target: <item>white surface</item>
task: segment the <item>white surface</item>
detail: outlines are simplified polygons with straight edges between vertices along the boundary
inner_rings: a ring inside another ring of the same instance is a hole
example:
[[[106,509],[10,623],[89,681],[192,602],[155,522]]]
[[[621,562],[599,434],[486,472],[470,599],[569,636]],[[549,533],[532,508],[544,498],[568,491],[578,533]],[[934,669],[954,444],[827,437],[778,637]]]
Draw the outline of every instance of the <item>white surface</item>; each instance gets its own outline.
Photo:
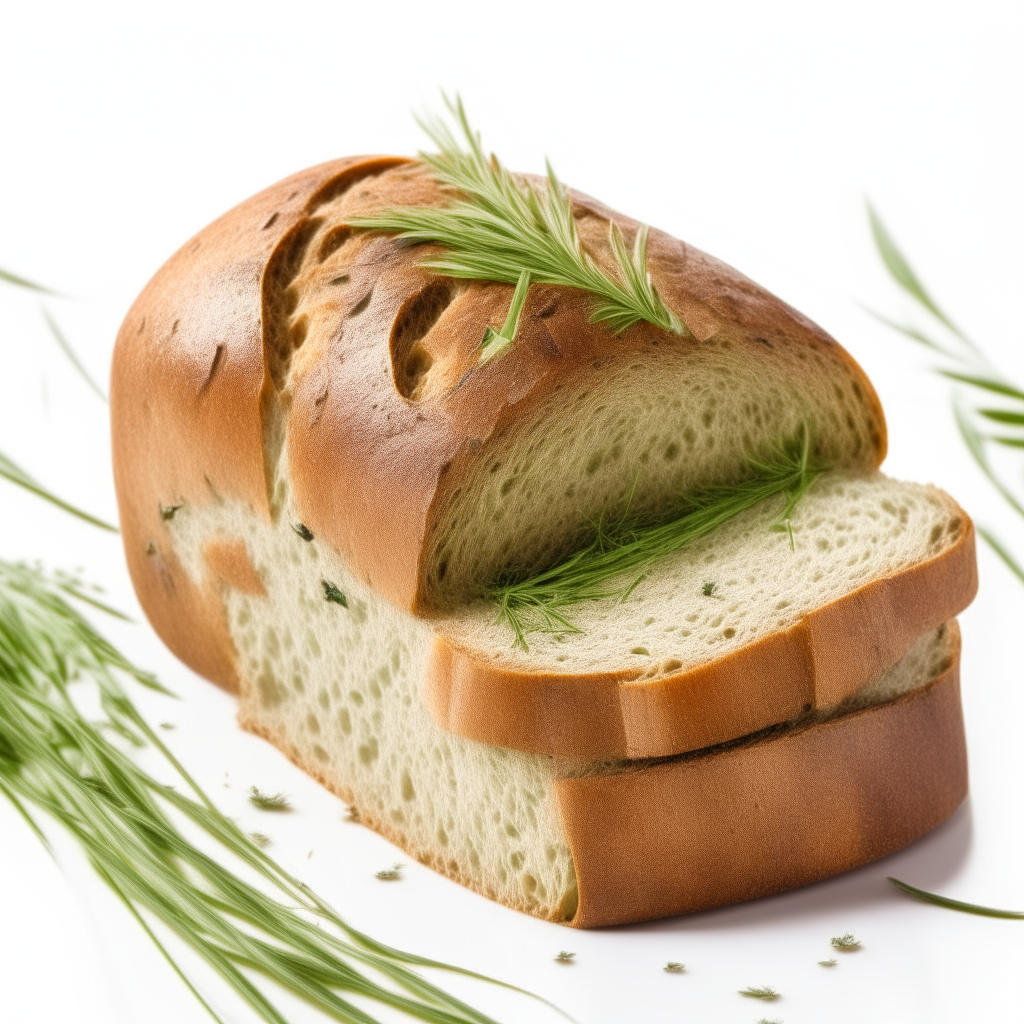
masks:
[[[565,181],[725,258],[814,318],[843,341],[873,377],[889,415],[892,475],[939,483],[1024,552],[1024,535],[970,463],[952,427],[947,386],[929,374],[926,354],[874,324],[857,302],[894,312],[905,307],[880,270],[865,225],[863,197],[872,197],[937,297],[1019,383],[1022,379],[1022,7],[1017,3],[591,4],[579,15],[566,3],[472,4],[36,4],[7,5],[0,44],[5,146],[0,266],[74,293],[79,301],[49,303],[95,375],[105,380],[113,336],[128,304],[160,263],[185,239],[230,205],[297,168],[347,152],[412,151],[423,142],[407,112],[437,103],[438,85],[461,91],[486,139],[513,167],[537,171],[548,152]],[[911,902],[887,886],[888,873],[966,899],[1024,910],[1024,761],[1020,629],[1024,589],[983,549],[980,597],[964,618],[963,680],[972,774],[971,799],[946,826],[902,853],[849,875],[776,898],[642,926],[580,934],[506,911],[413,864],[400,883],[383,885],[371,874],[396,859],[393,848],[367,830],[341,823],[342,806],[262,742],[235,729],[231,700],[178,666],[144,625],[113,631],[120,643],[185,698],[147,701],[154,718],[176,721],[171,744],[228,811],[275,836],[273,851],[372,935],[416,951],[496,974],[552,998],[585,1024],[627,1021],[800,1022],[1018,1020],[1024,923],[971,918]],[[208,1019],[73,851],[59,841],[57,867],[5,804],[0,806],[0,982],[5,1020],[29,1022],[188,1022]],[[4,373],[0,449],[73,500],[113,517],[104,409],[70,371],[40,322],[35,297],[1,288]],[[135,608],[116,542],[0,483],[1,555],[84,567],[122,607]],[[506,1020],[541,1020],[535,1006],[487,989],[449,982]],[[242,799],[249,783],[291,792],[297,809],[288,819],[263,817]],[[849,929],[865,943],[831,972],[818,967],[829,937]],[[735,994],[745,985],[772,984],[784,999],[765,1006]],[[660,970],[669,958],[689,964],[682,976]],[[571,966],[551,962],[562,947],[577,951]]]

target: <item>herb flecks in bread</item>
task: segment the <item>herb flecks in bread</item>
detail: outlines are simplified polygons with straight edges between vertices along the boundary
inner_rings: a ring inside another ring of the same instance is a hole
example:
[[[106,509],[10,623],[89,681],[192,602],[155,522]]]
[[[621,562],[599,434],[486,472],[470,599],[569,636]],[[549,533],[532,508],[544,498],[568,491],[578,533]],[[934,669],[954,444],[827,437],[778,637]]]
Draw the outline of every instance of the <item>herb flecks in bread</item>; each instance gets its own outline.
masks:
[[[751,459],[747,479],[689,494],[679,515],[666,523],[646,525],[625,517],[617,523],[598,522],[592,543],[560,563],[526,580],[499,582],[488,595],[499,606],[498,620],[513,629],[515,646],[527,650],[526,634],[540,632],[561,636],[582,631],[562,609],[581,602],[616,598],[621,605],[659,560],[708,535],[738,515],[782,494],[786,499],[776,518],[775,528],[790,523],[790,515],[822,471],[809,464],[810,438],[805,428],[802,440],[795,441],[765,460]],[[714,597],[715,584],[703,584],[702,594]]]
[[[471,129],[460,98],[453,103],[445,99],[469,148],[465,151],[448,125],[436,118],[419,122],[440,151],[419,156],[456,200],[446,208],[391,208],[369,217],[352,218],[351,226],[394,232],[409,243],[437,242],[447,250],[442,257],[424,260],[422,265],[448,277],[518,284],[526,272],[538,283],[580,289],[599,299],[591,314],[592,321],[606,324],[616,335],[642,320],[675,334],[685,333],[681,320],[659,297],[647,268],[647,227],[642,225],[635,230],[632,254],[627,249],[621,230],[614,220],[609,221],[608,242],[617,271],[617,278],[605,271],[580,241],[568,192],[548,163],[546,184],[541,188],[510,173],[495,156],[484,153],[479,134]]]

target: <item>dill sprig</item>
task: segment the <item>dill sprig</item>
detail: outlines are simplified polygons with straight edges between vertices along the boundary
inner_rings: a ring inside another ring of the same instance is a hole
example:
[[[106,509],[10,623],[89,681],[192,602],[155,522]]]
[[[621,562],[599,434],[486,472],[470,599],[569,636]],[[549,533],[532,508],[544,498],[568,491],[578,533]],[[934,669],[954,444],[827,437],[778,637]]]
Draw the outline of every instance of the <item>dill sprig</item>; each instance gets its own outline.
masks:
[[[444,100],[457,123],[467,148],[448,124],[437,117],[418,121],[440,152],[418,154],[438,181],[458,198],[446,208],[396,208],[348,221],[353,227],[393,232],[410,243],[437,243],[447,250],[443,256],[423,262],[423,266],[450,277],[518,284],[524,271],[536,282],[580,289],[598,297],[591,320],[605,324],[616,334],[643,320],[680,335],[685,329],[678,316],[665,306],[651,280],[646,261],[647,226],[637,229],[631,254],[615,221],[609,224],[609,241],[618,271],[618,280],[605,272],[584,248],[578,236],[569,194],[548,162],[545,187],[538,189],[509,172],[495,155],[486,155],[479,134],[471,128],[460,98]]]
[[[981,349],[941,308],[926,289],[875,210],[869,204],[868,215],[877,249],[888,272],[901,289],[927,314],[939,333],[873,313],[881,322],[927,348],[946,363],[935,369],[939,374],[960,386],[952,404],[956,423],[970,455],[1000,495],[1017,515],[1024,519],[1024,500],[1002,476],[992,461],[991,449],[1020,453],[1024,448],[1024,390],[1006,379],[989,361]],[[977,531],[1018,579],[1024,582],[1024,567],[1002,542],[984,526]],[[974,396],[972,405],[964,405],[963,394]]]
[[[422,978],[411,967],[437,967],[476,977],[483,976],[387,947],[348,925],[324,900],[262,852],[258,842],[218,810],[145,721],[127,695],[122,678],[166,694],[154,677],[136,668],[67,602],[68,588],[36,569],[0,561],[0,789],[42,841],[48,845],[37,811],[57,822],[79,843],[96,871],[123,903],[214,1020],[222,1020],[187,975],[154,929],[158,922],[196,952],[267,1024],[287,1024],[261,985],[269,980],[297,994],[332,1019],[350,1024],[371,1024],[376,1019],[346,998],[349,993],[434,1024],[491,1024],[491,1019]],[[229,855],[275,895],[251,884],[190,841],[175,822],[182,818],[214,844],[221,859]],[[161,783],[137,765],[127,751],[146,745],[156,750],[178,786]],[[72,690],[87,680],[98,690],[100,720],[88,719],[78,708]]]
[[[278,812],[291,810],[291,805],[288,797],[285,793],[265,794],[255,786],[251,786],[248,799],[252,805],[261,810]]]
[[[0,477],[5,479],[88,523],[110,532],[118,533],[117,527],[94,516],[65,501],[46,488],[10,459],[0,452]]]
[[[819,960],[817,963],[821,966],[830,968],[838,965],[839,961],[834,957],[824,960]]]
[[[706,536],[736,516],[776,496],[785,495],[786,500],[777,517],[776,527],[787,528],[793,509],[823,471],[809,463],[810,434],[805,427],[800,441],[781,446],[774,454],[764,459],[748,459],[748,477],[735,483],[705,489],[689,496],[679,516],[666,523],[643,526],[624,517],[617,525],[598,521],[594,540],[566,560],[527,579],[501,579],[487,594],[498,606],[498,621],[507,624],[515,635],[514,646],[527,650],[526,635],[537,632],[559,635],[582,632],[561,609],[581,602],[614,598],[623,603],[658,560]]]
[[[926,891],[915,887],[889,876],[889,881],[906,894],[922,901],[948,909],[983,916],[1001,919],[1024,920],[1024,912],[1003,910],[956,900]]]
[[[840,936],[833,936],[830,940],[830,944],[834,949],[842,951],[851,951],[861,948],[861,943],[851,932],[847,932]]]

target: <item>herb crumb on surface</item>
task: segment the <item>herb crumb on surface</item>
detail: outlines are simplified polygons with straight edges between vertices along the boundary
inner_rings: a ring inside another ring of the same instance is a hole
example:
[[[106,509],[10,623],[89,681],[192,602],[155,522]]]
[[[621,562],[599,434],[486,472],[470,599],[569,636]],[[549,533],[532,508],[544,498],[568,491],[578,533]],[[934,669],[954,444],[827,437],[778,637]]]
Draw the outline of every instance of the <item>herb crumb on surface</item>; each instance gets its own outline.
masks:
[[[573,962],[577,953],[564,950],[559,951],[554,959],[558,962]]]
[[[267,811],[291,811],[291,805],[288,797],[285,793],[265,794],[255,786],[251,786],[249,793],[249,802],[259,809]]]
[[[830,944],[834,949],[844,951],[852,951],[861,947],[860,941],[856,939],[852,933],[847,932],[840,936],[831,937]]]
[[[749,986],[745,989],[739,990],[738,994],[745,997],[759,999],[767,1001],[773,1001],[780,998],[780,994],[770,986]]]

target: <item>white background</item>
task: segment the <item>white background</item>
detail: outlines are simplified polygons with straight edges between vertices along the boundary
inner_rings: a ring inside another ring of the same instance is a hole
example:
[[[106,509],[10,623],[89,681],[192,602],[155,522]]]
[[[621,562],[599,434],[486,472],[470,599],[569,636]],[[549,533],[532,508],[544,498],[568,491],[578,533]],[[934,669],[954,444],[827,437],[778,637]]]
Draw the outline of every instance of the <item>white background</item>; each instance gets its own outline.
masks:
[[[413,152],[423,142],[409,111],[439,106],[439,87],[460,90],[486,141],[514,168],[539,171],[547,153],[566,182],[728,260],[822,324],[848,347],[874,380],[889,415],[891,475],[938,483],[1024,553],[1024,534],[970,462],[952,426],[948,385],[929,372],[929,355],[874,323],[859,303],[899,314],[908,308],[881,271],[866,228],[864,199],[870,196],[938,299],[1017,383],[1024,381],[1022,334],[1022,6],[1018,3],[591,3],[576,10],[560,0],[489,5],[465,3],[98,3],[5,4],[0,37],[2,124],[0,266],[76,296],[48,303],[94,375],[105,383],[113,337],[129,302],[166,257],[205,223],[249,194],[302,167],[350,152]],[[980,551],[981,595],[964,617],[964,702],[972,770],[972,797],[948,824],[902,853],[846,876],[772,899],[631,928],[577,934],[486,902],[415,864],[390,886],[371,877],[397,855],[381,838],[341,820],[344,807],[233,722],[232,701],[175,663],[144,624],[113,631],[118,641],[184,698],[147,702],[154,718],[178,723],[169,741],[229,813],[274,835],[272,851],[376,938],[491,973],[551,997],[585,1024],[633,1021],[798,1022],[1020,1020],[1024,923],[963,916],[906,900],[884,881],[888,874],[968,900],[1024,910],[1021,588],[987,550]],[[0,806],[0,989],[5,1021],[186,1022],[207,1019],[71,848],[58,843],[55,863],[6,805]],[[104,407],[71,371],[43,328],[37,298],[0,285],[0,449],[71,500],[114,518]],[[0,556],[82,567],[122,606],[136,612],[116,538],[106,538],[0,482]],[[525,1001],[464,984],[457,987],[507,1021],[553,1019]],[[291,793],[296,813],[271,819],[244,804],[248,784]],[[865,944],[831,972],[817,966],[830,936],[852,929]],[[735,993],[745,985],[774,984],[784,998],[763,1007]],[[551,961],[562,947],[578,953],[569,967]],[[689,964],[682,976],[660,970],[668,959]],[[231,1020],[251,1019],[224,999]]]

